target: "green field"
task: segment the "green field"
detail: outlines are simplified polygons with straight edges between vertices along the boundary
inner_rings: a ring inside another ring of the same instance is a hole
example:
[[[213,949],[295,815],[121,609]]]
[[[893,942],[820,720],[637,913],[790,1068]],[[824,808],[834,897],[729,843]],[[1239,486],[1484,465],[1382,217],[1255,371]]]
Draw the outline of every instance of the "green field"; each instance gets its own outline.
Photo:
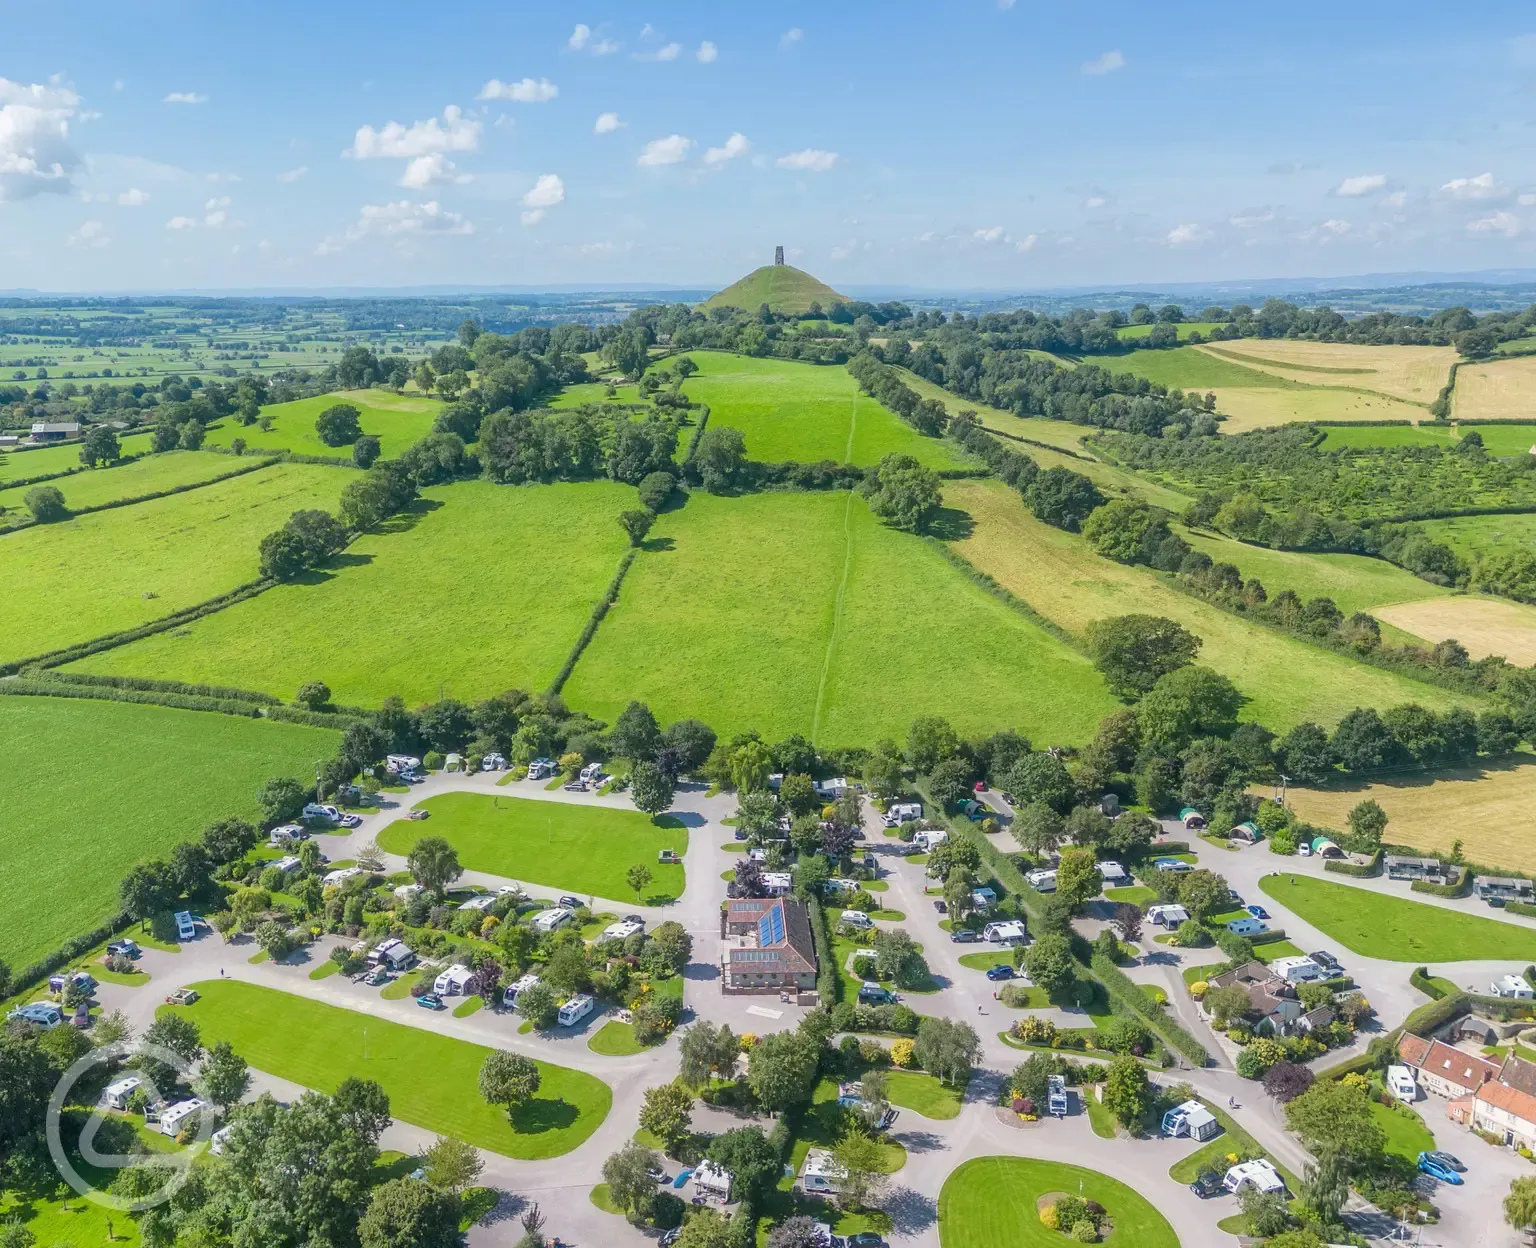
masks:
[[[626,903],[636,896],[624,878],[629,867],[643,863],[654,875],[643,900],[650,905],[665,904],[683,894],[684,867],[657,862],[659,850],[669,847],[681,855],[687,851],[688,829],[679,820],[662,814],[656,821],[638,811],[460,792],[444,794],[419,804],[433,816],[426,822],[399,820],[387,826],[377,839],[382,850],[405,855],[420,836],[441,836],[454,845],[464,868],[570,891],[575,894]]]
[[[688,354],[700,368],[682,387],[690,400],[710,407],[710,423],[742,430],[749,459],[766,462],[831,460],[869,466],[892,452],[904,452],[937,469],[964,466],[952,444],[942,439],[923,436],[869,396],[863,395],[846,367],[693,350]]]
[[[1389,1106],[1372,1099],[1369,1103],[1370,1116],[1383,1130],[1386,1136],[1386,1151],[1413,1162],[1420,1152],[1435,1150],[1436,1144],[1433,1135],[1419,1115],[1407,1106],[1399,1104]]]
[[[80,467],[80,444],[75,443],[63,445],[35,447],[22,450],[11,450],[0,452],[0,483],[22,479],[27,479]],[[147,433],[128,436],[119,432],[120,448],[126,453],[148,452],[150,444]]]
[[[685,508],[660,518],[651,536],[673,542],[672,549],[643,553],[564,692],[571,704],[611,720],[631,697],[646,700],[661,721],[698,715],[724,736],[751,727],[772,741],[792,732],[813,733],[822,744],[849,744],[904,734],[914,715],[944,714],[962,734],[1013,726],[1036,741],[1082,742],[1114,704],[1087,660],[964,578],[923,542],[879,524],[855,495],[826,493],[764,493],[726,500],[695,492]]]
[[[0,609],[0,659],[20,659],[139,625],[221,594],[257,577],[259,539],[282,525],[295,509],[333,508],[348,477],[328,467],[283,464],[170,497],[47,525],[32,526],[0,537],[0,565],[5,568],[6,593]]]
[[[395,693],[414,704],[447,695],[477,699],[515,687],[541,691],[557,673],[614,573],[627,540],[614,518],[633,502],[633,491],[607,482],[516,487],[473,481],[428,490],[412,517],[357,540],[342,557],[343,568],[280,587],[182,628],[80,662],[82,670],[252,686],[290,697],[305,680],[324,679],[342,704],[375,704]],[[620,681],[612,695],[627,700],[628,683]]]
[[[1355,953],[1384,960],[1430,964],[1499,959],[1524,965],[1536,961],[1536,928],[1498,921],[1463,909],[1448,909],[1306,876],[1265,876],[1259,884],[1265,894]]]
[[[1184,342],[1197,332],[1208,338],[1214,330],[1222,326],[1226,322],[1191,322],[1185,321],[1174,324],[1178,341]],[[1122,341],[1132,341],[1149,337],[1155,325],[1145,324],[1120,326],[1115,332]]]
[[[1506,514],[1456,517],[1420,522],[1427,536],[1451,546],[1461,556],[1474,558],[1496,553],[1505,554],[1518,549],[1529,549],[1536,545],[1536,514]]]
[[[907,1109],[929,1119],[948,1120],[958,1117],[964,1098],[964,1087],[949,1086],[933,1075],[896,1070],[891,1070],[887,1076],[887,1098],[892,1105]]]
[[[491,1049],[420,1028],[298,997],[272,989],[223,979],[196,984],[202,999],[177,1011],[198,1025],[204,1045],[226,1041],[255,1068],[329,1094],[347,1077],[377,1081],[389,1096],[395,1118],[518,1159],[541,1159],[562,1155],[578,1147],[599,1127],[612,1106],[609,1086],[588,1074],[540,1061],[541,1089],[510,1121],[504,1109],[486,1103],[477,1089],[478,1072]]]
[[[1050,1248],[1071,1242],[1067,1236],[1044,1226],[1039,1220],[1037,1200],[1051,1194],[1080,1195],[1103,1206],[1115,1227],[1106,1242],[1131,1248],[1179,1248],[1179,1241],[1167,1221],[1148,1200],[1130,1187],[1096,1171],[1056,1162],[1011,1156],[974,1158],[954,1170],[944,1182],[938,1205],[939,1240],[943,1248]]]
[[[1302,389],[1299,384],[1206,353],[1195,346],[1168,349],[1147,349],[1133,351],[1126,355],[1106,357],[1101,366],[1113,373],[1131,373],[1167,387],[1202,392],[1216,388],[1253,387],[1272,389]]]
[[[316,761],[334,753],[339,736],[330,730],[146,705],[83,699],[11,696],[0,698],[0,739],[8,743],[5,816],[0,825],[0,958],[16,970],[116,912],[119,879],[141,858],[164,855],[214,820],[232,815],[256,816],[256,790],[273,775],[312,777]]]
[[[271,428],[263,432],[257,424],[246,426],[227,416],[208,432],[207,445],[227,447],[239,436],[254,450],[286,450],[308,455],[351,458],[352,446],[331,447],[321,440],[314,426],[319,413],[341,402],[358,408],[362,433],[379,437],[382,457],[393,458],[432,429],[433,421],[443,405],[437,401],[420,395],[398,396],[389,391],[363,390],[339,392],[262,407],[261,416],[273,418]]]
[[[45,483],[60,490],[69,508],[90,507],[206,481],[236,472],[250,463],[233,457],[200,451],[173,451],[150,455],[114,466],[85,471]],[[0,491],[0,519],[12,521],[11,511],[26,515],[25,496],[33,487],[20,486]]]

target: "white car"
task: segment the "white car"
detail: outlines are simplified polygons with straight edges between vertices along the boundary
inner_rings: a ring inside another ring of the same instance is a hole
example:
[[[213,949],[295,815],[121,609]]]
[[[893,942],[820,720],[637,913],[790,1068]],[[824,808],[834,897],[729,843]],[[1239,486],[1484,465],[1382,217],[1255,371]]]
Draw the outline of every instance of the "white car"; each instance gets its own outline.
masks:
[[[361,825],[362,821],[361,817],[355,814],[349,813],[342,813],[336,821],[340,826],[348,828],[355,828]]]

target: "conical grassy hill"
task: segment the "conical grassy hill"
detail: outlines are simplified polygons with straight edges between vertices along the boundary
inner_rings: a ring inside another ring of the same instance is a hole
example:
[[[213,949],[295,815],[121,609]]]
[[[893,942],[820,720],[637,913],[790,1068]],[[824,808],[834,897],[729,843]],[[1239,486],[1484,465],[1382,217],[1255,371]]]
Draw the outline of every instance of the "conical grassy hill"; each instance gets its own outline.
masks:
[[[714,295],[701,306],[707,309],[722,306],[738,308],[754,314],[766,302],[774,313],[793,315],[805,313],[813,301],[826,310],[836,303],[847,302],[847,298],[804,271],[786,264],[774,264],[761,267]]]

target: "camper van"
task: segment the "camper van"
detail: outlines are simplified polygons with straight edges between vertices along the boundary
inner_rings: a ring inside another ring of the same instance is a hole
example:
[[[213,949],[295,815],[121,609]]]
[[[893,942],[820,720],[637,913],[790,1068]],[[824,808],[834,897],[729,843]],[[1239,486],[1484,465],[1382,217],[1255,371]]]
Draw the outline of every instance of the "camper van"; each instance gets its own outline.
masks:
[[[882,821],[884,826],[888,828],[895,828],[906,822],[918,820],[923,817],[923,808],[921,803],[894,803],[888,807]]]
[[[559,1008],[558,1015],[558,1023],[562,1026],[573,1026],[592,1013],[595,1005],[594,999],[587,995],[579,995],[571,999]]]
[[[190,912],[182,911],[174,914],[174,920],[178,941],[188,941],[194,939],[196,932],[195,922]]]
[[[557,765],[553,760],[546,758],[536,758],[529,763],[527,771],[527,779],[532,781],[545,780],[555,775],[557,771]]]
[[[1064,1118],[1069,1108],[1066,1086],[1065,1077],[1059,1074],[1053,1074],[1048,1077],[1048,1111],[1053,1117]]]
[[[1057,887],[1057,874],[1055,870],[1049,869],[1037,869],[1026,873],[1026,879],[1030,886],[1037,891],[1044,893],[1054,892]]]
[[[842,910],[839,920],[840,924],[867,930],[874,926],[873,922],[865,912],[857,910]]]
[[[921,852],[931,852],[936,846],[945,842],[948,838],[947,832],[941,829],[925,829],[917,832],[914,836],[912,844],[919,847]]]
[[[303,818],[307,819],[322,820],[333,823],[339,822],[341,818],[341,813],[335,805],[316,803],[308,803],[303,809]]]
[[[552,932],[571,918],[572,914],[570,910],[558,907],[538,912],[531,921],[536,930],[542,933]]]

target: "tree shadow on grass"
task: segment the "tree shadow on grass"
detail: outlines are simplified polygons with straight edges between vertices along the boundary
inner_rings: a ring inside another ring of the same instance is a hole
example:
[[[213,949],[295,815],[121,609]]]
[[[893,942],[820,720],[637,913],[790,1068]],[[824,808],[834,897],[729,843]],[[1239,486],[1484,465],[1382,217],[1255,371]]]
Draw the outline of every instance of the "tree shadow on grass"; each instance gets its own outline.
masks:
[[[648,907],[662,907],[674,904],[677,900],[677,896],[667,893],[655,893],[645,896],[643,904]]]
[[[957,508],[942,507],[935,518],[931,523],[929,533],[943,541],[952,541],[963,540],[971,536],[974,531],[974,522],[970,514]]]
[[[1373,785],[1407,790],[1425,788],[1437,782],[1462,781],[1477,781],[1493,774],[1510,772],[1536,763],[1536,753],[1516,752],[1502,757],[1480,760],[1476,765],[1425,770],[1414,770],[1398,774],[1366,774],[1356,777],[1331,779],[1317,789],[1321,792],[1356,793],[1365,791]]]
[[[675,541],[672,537],[650,538],[642,542],[640,548],[649,553],[669,552],[675,549]]]
[[[579,1117],[579,1111],[575,1105],[563,1100],[550,1100],[546,1098],[535,1098],[525,1103],[510,1115],[510,1121],[513,1128],[519,1134],[539,1134],[555,1130],[565,1130],[573,1126]]]
[[[413,528],[427,515],[439,509],[445,505],[442,500],[417,497],[408,507],[383,521],[372,532],[387,534],[406,532]]]
[[[299,585],[319,585],[334,579],[337,573],[353,568],[364,566],[372,563],[374,557],[370,554],[343,552],[329,558],[321,568],[308,569],[290,578],[287,583]]]

